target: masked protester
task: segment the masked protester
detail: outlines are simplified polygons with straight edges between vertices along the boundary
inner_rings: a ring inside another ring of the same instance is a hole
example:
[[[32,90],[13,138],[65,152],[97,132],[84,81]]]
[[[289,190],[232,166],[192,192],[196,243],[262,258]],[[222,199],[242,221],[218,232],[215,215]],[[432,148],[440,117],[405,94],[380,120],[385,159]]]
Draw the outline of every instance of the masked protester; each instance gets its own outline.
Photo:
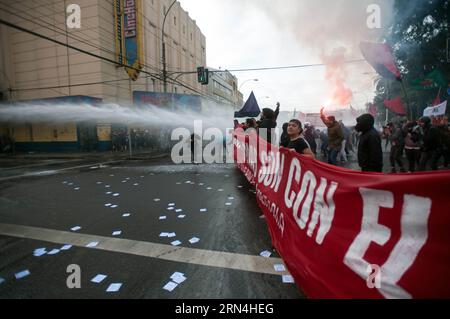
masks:
[[[383,164],[383,157],[380,134],[376,130],[374,127],[374,123],[375,121],[373,116],[369,114],[365,114],[357,118],[357,124],[355,128],[357,131],[362,133],[360,139],[358,149],[358,159],[359,165],[363,172],[382,172]]]

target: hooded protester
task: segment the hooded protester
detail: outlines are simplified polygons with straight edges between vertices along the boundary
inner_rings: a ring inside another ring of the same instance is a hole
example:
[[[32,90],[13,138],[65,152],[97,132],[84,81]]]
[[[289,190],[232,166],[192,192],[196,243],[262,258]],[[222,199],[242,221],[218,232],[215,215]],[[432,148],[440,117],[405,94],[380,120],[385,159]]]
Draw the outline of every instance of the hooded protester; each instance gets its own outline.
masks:
[[[276,114],[273,110],[268,108],[264,108],[262,111],[261,119],[261,123],[258,127],[258,135],[268,142],[268,143],[272,143],[272,133],[276,127],[277,126],[276,119]]]
[[[429,117],[423,117],[419,120],[419,124],[423,130],[423,144],[419,167],[420,171],[425,171],[427,164],[431,159],[431,164],[432,170],[437,170],[438,168],[437,164],[440,156],[439,151],[440,144],[439,137],[439,133],[436,127],[432,127],[431,120]]]
[[[323,122],[327,127],[328,137],[328,163],[332,165],[337,165],[337,157],[341,150],[343,141],[344,139],[344,135],[341,127],[336,120],[334,116],[325,116],[323,112],[323,107],[321,113],[321,118]]]
[[[375,121],[373,116],[369,114],[365,114],[357,118],[357,124],[355,128],[357,131],[362,133],[360,139],[358,149],[358,159],[359,165],[363,172],[382,172],[383,164],[383,154],[382,150],[380,134],[375,130],[374,125]]]

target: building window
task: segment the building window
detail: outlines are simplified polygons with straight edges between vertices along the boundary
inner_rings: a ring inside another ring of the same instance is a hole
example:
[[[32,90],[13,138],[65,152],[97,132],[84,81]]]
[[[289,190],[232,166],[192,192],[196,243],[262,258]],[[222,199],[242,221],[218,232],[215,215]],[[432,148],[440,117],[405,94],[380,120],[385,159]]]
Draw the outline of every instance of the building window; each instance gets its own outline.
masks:
[[[156,83],[155,79],[150,80],[152,81],[152,91],[156,91]]]
[[[185,34],[185,26],[183,24],[183,32],[182,30],[184,36]]]
[[[174,92],[176,95],[177,91],[177,87],[174,87]]]
[[[175,27],[177,25],[177,21],[175,16],[174,18],[174,23]]]
[[[191,42],[193,40],[193,36],[191,32],[190,36]]]

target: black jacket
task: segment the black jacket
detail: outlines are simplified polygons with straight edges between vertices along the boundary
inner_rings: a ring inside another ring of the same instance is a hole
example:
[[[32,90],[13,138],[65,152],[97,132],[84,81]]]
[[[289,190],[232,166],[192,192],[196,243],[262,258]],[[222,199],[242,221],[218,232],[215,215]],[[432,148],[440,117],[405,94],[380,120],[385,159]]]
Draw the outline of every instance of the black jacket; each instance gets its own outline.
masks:
[[[362,132],[359,142],[358,151],[358,159],[359,165],[363,171],[370,172],[382,172],[383,162],[383,157],[380,134],[377,132],[373,126],[373,117],[364,115],[357,119],[358,123],[356,127],[358,131]]]
[[[258,135],[264,139],[269,143],[272,143],[272,130],[274,130],[276,128],[277,124],[274,120],[268,119],[264,119],[258,128]]]
[[[440,146],[439,132],[438,129],[432,126],[427,126],[424,128],[423,139],[423,151],[428,152],[437,150]]]

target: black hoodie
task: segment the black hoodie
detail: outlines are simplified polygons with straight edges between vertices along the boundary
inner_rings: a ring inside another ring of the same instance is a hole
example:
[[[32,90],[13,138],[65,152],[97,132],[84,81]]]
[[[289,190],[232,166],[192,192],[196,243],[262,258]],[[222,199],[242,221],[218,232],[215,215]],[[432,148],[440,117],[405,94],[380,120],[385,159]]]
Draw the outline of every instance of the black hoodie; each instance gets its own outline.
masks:
[[[364,114],[357,119],[356,130],[362,133],[359,143],[358,150],[358,159],[359,165],[363,171],[370,172],[382,172],[383,162],[383,155],[382,151],[380,134],[375,130],[374,125],[374,119],[372,115],[368,114]]]

